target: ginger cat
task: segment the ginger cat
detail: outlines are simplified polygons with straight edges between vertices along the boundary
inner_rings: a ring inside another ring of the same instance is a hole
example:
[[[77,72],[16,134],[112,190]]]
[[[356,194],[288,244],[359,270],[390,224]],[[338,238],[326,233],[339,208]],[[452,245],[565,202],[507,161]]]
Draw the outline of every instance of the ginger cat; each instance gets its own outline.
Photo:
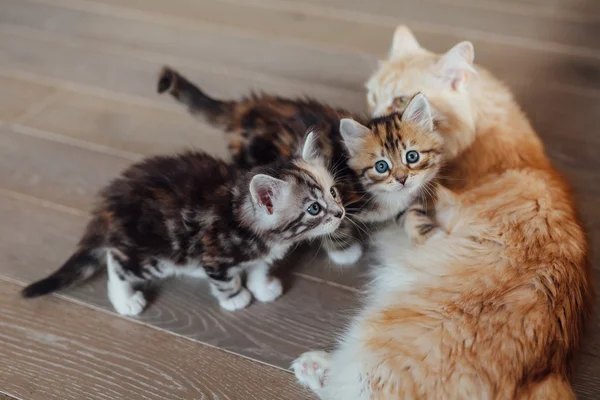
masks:
[[[586,236],[578,221],[570,189],[564,179],[553,169],[540,140],[507,88],[484,69],[473,66],[474,50],[470,42],[462,42],[441,56],[423,49],[406,27],[397,27],[389,57],[367,83],[369,105],[374,115],[401,110],[414,93],[423,92],[430,101],[437,131],[444,137],[445,156],[450,162],[441,174],[444,187],[439,187],[434,220],[417,204],[407,211],[399,223],[377,236],[379,259],[367,304],[355,319],[334,352],[306,352],[292,365],[300,382],[310,387],[323,399],[575,399],[569,380],[572,360],[594,297]]]

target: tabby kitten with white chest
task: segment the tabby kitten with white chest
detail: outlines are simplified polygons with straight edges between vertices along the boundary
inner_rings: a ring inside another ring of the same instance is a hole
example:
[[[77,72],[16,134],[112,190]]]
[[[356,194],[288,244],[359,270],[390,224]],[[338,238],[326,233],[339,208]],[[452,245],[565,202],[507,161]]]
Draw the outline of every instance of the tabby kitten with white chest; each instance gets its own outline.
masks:
[[[243,167],[262,165],[292,153],[308,128],[319,129],[318,147],[327,160],[329,170],[334,174],[348,214],[338,230],[324,245],[331,260],[337,264],[354,264],[363,253],[362,243],[366,225],[390,220],[406,209],[417,197],[424,193],[435,177],[442,163],[442,137],[434,132],[432,118],[428,101],[421,93],[406,101],[407,105],[402,115],[394,113],[384,117],[362,122],[360,118],[344,110],[336,109],[310,99],[297,100],[268,95],[252,95],[237,101],[224,101],[212,98],[174,70],[165,67],[159,78],[158,91],[170,93],[177,100],[188,107],[191,113],[207,120],[211,123],[225,128],[231,155],[237,165]]]
[[[60,269],[48,277],[25,288],[22,294],[26,297],[35,297],[56,291],[89,277],[106,264],[108,271],[108,296],[116,311],[124,315],[137,315],[146,307],[144,293],[133,287],[143,282],[172,275],[182,275],[209,278],[212,292],[224,309],[235,310],[248,306],[253,296],[260,301],[273,301],[283,292],[280,281],[269,274],[271,264],[285,255],[290,246],[304,240],[332,233],[337,229],[345,214],[331,174],[327,170],[316,146],[315,133],[309,133],[302,148],[302,156],[289,157],[244,173],[233,166],[200,152],[192,152],[170,157],[153,157],[131,166],[101,192],[98,206],[76,250]],[[246,289],[242,285],[241,271],[247,271]]]

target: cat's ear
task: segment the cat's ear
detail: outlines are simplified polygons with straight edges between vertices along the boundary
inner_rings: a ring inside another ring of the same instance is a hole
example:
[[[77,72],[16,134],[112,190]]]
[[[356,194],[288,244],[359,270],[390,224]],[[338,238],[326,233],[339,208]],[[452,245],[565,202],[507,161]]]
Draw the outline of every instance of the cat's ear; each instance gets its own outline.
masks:
[[[264,174],[256,174],[251,180],[249,187],[252,198],[255,203],[266,211],[269,215],[273,215],[273,208],[275,203],[282,198],[283,194],[287,189],[290,183]]]
[[[341,119],[339,129],[345,144],[351,156],[354,156],[358,152],[359,152],[363,144],[363,140],[369,135],[371,131],[366,127],[354,120],[349,118]]]
[[[313,130],[307,134],[305,138],[302,146],[301,157],[306,161],[310,161],[315,159],[320,156],[320,152],[318,140],[317,135]]]
[[[404,56],[415,52],[421,49],[421,47],[415,37],[411,31],[408,27],[404,25],[399,25],[395,30],[393,38],[392,45],[389,52],[389,59],[399,58]]]
[[[402,115],[402,121],[410,122],[416,125],[421,129],[429,132],[433,131],[434,125],[430,106],[428,101],[422,93],[418,93],[413,96]]]
[[[457,44],[441,57],[440,61],[435,65],[436,73],[451,85],[454,90],[461,89],[471,74],[478,75],[473,65],[474,59],[474,48],[471,42],[468,41],[464,41]]]

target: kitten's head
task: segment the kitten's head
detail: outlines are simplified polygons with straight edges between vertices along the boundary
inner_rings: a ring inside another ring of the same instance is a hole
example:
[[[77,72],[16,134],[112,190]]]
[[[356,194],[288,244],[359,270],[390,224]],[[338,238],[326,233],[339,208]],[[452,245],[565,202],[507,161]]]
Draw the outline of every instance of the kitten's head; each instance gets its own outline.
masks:
[[[473,129],[474,124],[470,98],[468,89],[473,77],[477,74],[473,66],[474,50],[472,43],[466,41],[459,43],[444,54],[435,54],[421,47],[409,29],[400,25],[395,32],[388,59],[379,63],[380,67],[370,78],[366,84],[368,105],[372,115],[376,117],[394,112],[402,112],[413,95],[419,92],[423,93],[431,103],[435,119],[451,119],[450,124],[455,126],[466,125],[460,128]]]
[[[339,226],[345,214],[340,195],[335,187],[334,177],[328,170],[320,153],[318,141],[315,133],[311,132],[305,138],[300,155],[279,161],[264,167],[255,168],[248,186],[249,198],[244,215],[246,220],[251,219],[251,226],[257,233],[268,235],[282,241],[294,242],[333,233]]]
[[[374,119],[367,127],[351,119],[343,119],[340,124],[340,131],[350,155],[348,164],[358,175],[362,184],[368,192],[390,199],[389,194],[411,195],[415,193],[434,178],[441,165],[443,140],[439,134],[434,131],[430,107],[426,97],[419,93],[411,99],[402,115],[394,113],[384,117]]]

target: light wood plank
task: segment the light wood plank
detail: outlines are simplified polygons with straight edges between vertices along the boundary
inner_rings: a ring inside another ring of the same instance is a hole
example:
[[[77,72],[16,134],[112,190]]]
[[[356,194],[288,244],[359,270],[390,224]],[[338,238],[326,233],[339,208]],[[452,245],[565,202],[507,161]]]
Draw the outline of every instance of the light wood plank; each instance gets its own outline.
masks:
[[[29,127],[57,133],[74,139],[143,155],[166,154],[194,148],[200,148],[217,157],[227,157],[226,145],[224,131],[201,123],[189,115],[182,106],[181,113],[172,112],[108,99],[70,91],[62,91],[60,98],[37,113],[31,115],[19,123]]]
[[[166,96],[159,97],[156,93],[156,82],[157,74],[165,63],[169,63],[174,60],[156,53],[141,59],[132,55],[135,51],[130,49],[112,52],[101,46],[97,47],[88,42],[76,40],[56,40],[37,31],[33,33],[20,30],[4,29],[0,26],[0,32],[3,38],[0,42],[0,69],[7,71],[16,71],[61,81],[99,88],[105,90],[143,98],[155,98],[159,101],[169,103],[173,101]],[[174,62],[173,67],[178,68],[192,79],[201,81],[206,90],[216,96],[227,97],[238,97],[246,94],[251,90],[262,90],[289,96],[309,95],[351,110],[360,110],[364,108],[364,95],[355,91],[300,83],[265,76],[259,73],[250,73],[221,66],[207,65],[182,66]]]
[[[285,368],[301,353],[312,348],[329,347],[358,305],[355,293],[325,284],[312,282],[289,275],[286,265],[282,264],[279,270],[285,280],[285,292],[281,299],[269,304],[252,304],[249,308],[232,313],[221,309],[210,294],[206,282],[199,280],[168,280],[159,286],[155,300],[139,318],[142,322],[253,358]],[[15,199],[1,195],[0,200],[0,217],[4,223],[0,225],[0,276],[22,283],[28,283],[44,276],[57,268],[73,249],[88,218],[69,214],[54,209],[33,204],[20,198]],[[113,312],[106,296],[106,283],[102,276],[78,287],[64,291],[62,295]],[[29,301],[36,304],[43,304],[47,299],[42,298]]]
[[[94,196],[99,189],[120,173],[131,161],[117,156],[113,156],[69,146],[59,143],[17,133],[12,128],[0,128],[0,183],[2,187],[34,196],[83,211],[87,211],[91,209]],[[67,187],[64,182],[71,182]]]
[[[112,4],[111,12],[93,9],[101,15],[39,4],[19,2],[19,6],[10,6],[17,11],[3,14],[4,21],[20,26],[53,31],[74,37],[86,37],[110,42],[113,46],[125,44],[136,49],[145,49],[156,54],[176,56],[195,65],[200,62],[207,62],[229,67],[248,69],[258,73],[269,73],[284,78],[329,85],[344,89],[362,90],[364,81],[377,64],[371,56],[357,54],[358,49],[373,55],[381,55],[387,52],[393,29],[401,21],[395,20],[387,25],[368,21],[345,21],[334,23],[324,12],[304,17],[298,32],[311,34],[311,43],[325,44],[330,36],[325,32],[354,32],[353,36],[343,33],[342,38],[351,52],[341,52],[289,43],[284,44],[271,35],[285,36],[292,29],[279,21],[290,18],[290,11],[273,10],[268,8],[255,10],[254,14],[273,14],[261,18],[245,18],[246,24],[240,27],[262,33],[260,40],[245,35],[229,33],[202,26],[220,21],[216,15],[229,16],[220,24],[239,29],[229,10],[235,10],[240,6],[223,3],[223,9],[213,14],[210,9],[222,3],[179,0],[168,4],[159,0],[130,0],[126,4],[119,0],[100,0]],[[538,44],[526,48],[513,46],[509,43],[494,43],[469,37],[475,44],[478,62],[491,69],[502,78],[514,84],[528,84],[532,82],[561,90],[566,86],[599,92],[600,77],[592,71],[600,69],[600,51],[596,56],[580,53],[564,54]],[[471,32],[451,32],[416,29],[417,35],[424,46],[441,52],[464,38]],[[178,18],[202,22],[200,26],[189,27],[184,24],[167,23],[159,30],[154,29],[154,24],[161,23],[161,17],[135,16],[137,20],[117,16],[122,4],[138,9],[169,14],[177,13]],[[372,31],[377,33],[368,44],[362,47],[363,31]],[[80,4],[81,0],[60,0],[70,4]],[[61,23],[47,24],[47,20],[57,20]],[[273,60],[273,54],[277,54],[277,60]],[[2,0],[9,2],[18,0]]]
[[[368,73],[370,59],[364,59],[362,68],[347,68],[357,63],[356,54],[296,45],[283,46],[276,41],[231,33],[209,27],[186,27],[167,23],[156,30],[156,20],[140,20],[76,10],[33,2],[17,0],[1,0],[5,11],[0,16],[0,23],[7,23],[37,29],[42,29],[69,36],[107,42],[155,52],[160,55],[170,55],[202,62],[207,62],[269,74],[275,74],[284,78],[343,88],[354,87],[356,82],[361,82]],[[76,0],[60,0],[73,6],[81,4]],[[197,2],[193,4],[208,6],[219,3],[209,2]],[[232,9],[231,5],[223,4],[222,12]],[[307,68],[307,64],[312,65],[318,63],[319,69]],[[276,61],[272,56],[277,55]]]
[[[493,9],[499,9],[508,8],[516,12],[529,13],[534,13],[550,15],[560,15],[567,16],[573,19],[596,20],[600,17],[600,4],[592,0],[449,0],[452,1],[458,1],[470,6],[481,6]]]
[[[19,286],[0,281],[0,310],[2,315],[0,334],[0,387],[11,395],[28,399],[134,399],[188,399],[207,398],[230,399],[304,399],[312,397],[295,383],[291,373],[260,364],[225,352],[96,311],[53,298],[38,302],[27,301],[19,297]]]
[[[56,92],[56,88],[8,78],[4,77],[0,77],[0,120],[11,122],[18,117],[23,116],[26,111],[35,104],[40,103],[50,95]]]
[[[288,0],[251,0],[252,3],[265,7],[292,10],[305,10],[310,6],[310,12],[318,13],[321,8],[322,13],[337,15],[330,9],[337,10],[337,14],[350,15],[359,20],[361,16],[375,20],[378,16],[382,22],[394,20],[400,23],[407,23],[433,31],[462,32],[467,33],[470,38],[511,43],[516,46],[531,46],[533,42],[562,44],[565,52],[578,50],[598,54],[600,43],[589,33],[594,32],[597,21],[591,18],[568,18],[560,13],[520,12],[509,7],[487,5],[451,0],[427,0],[416,2],[408,0],[374,0],[367,3],[360,0],[302,0],[292,2]],[[218,0],[241,4],[241,0]]]

